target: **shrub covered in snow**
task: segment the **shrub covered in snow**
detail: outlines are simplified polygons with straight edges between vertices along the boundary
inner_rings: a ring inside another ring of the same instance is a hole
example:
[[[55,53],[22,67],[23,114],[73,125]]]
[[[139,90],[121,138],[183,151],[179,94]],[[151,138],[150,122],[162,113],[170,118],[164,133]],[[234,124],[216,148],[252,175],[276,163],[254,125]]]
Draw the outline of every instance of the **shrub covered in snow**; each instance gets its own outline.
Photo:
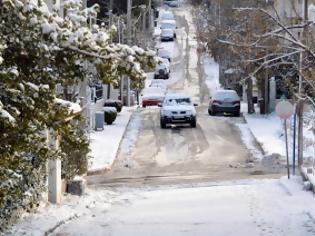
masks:
[[[104,119],[105,123],[106,123],[110,125],[114,122],[117,116],[117,111],[115,107],[105,107],[103,108],[104,112]]]
[[[70,102],[65,102],[61,99],[56,99],[55,92],[57,84],[67,85],[71,86],[89,76],[93,68],[104,83],[116,83],[119,76],[126,73],[139,87],[146,76],[141,66],[155,65],[154,52],[119,44],[110,44],[108,40],[110,37],[104,28],[95,25],[92,32],[87,23],[87,18],[96,15],[97,5],[87,9],[82,9],[80,0],[63,0],[64,18],[59,17],[58,12],[50,12],[43,0],[1,0],[0,5],[0,122],[0,154],[0,219],[8,218],[11,213],[10,209],[18,208],[19,205],[31,204],[38,197],[37,189],[38,179],[44,179],[46,173],[38,172],[41,176],[37,178],[31,178],[32,174],[45,167],[46,159],[60,157],[63,162],[63,174],[66,178],[70,178],[77,173],[84,172],[88,144],[87,140],[75,121],[69,122],[68,118],[73,117],[78,111],[78,106]],[[48,130],[53,135],[58,133],[62,136],[61,147],[57,150],[51,147],[46,138]],[[78,159],[83,163],[77,164]],[[33,199],[31,202],[25,199]]]
[[[123,105],[121,101],[119,100],[106,100],[104,104],[104,107],[115,107],[117,111],[117,112],[121,112]]]

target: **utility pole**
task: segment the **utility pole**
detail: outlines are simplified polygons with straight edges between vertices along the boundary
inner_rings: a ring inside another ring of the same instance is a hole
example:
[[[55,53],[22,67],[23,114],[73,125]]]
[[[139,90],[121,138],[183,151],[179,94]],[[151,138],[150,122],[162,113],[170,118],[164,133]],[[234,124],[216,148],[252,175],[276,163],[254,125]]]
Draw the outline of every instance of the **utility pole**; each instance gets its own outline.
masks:
[[[131,19],[131,14],[132,4],[132,0],[127,0],[127,43],[130,47],[131,45],[131,26],[132,28]],[[130,106],[130,79],[128,76],[127,81],[127,106]]]
[[[149,24],[149,31],[151,35],[152,29],[152,0],[149,0],[148,8],[148,12]]]
[[[300,69],[299,77],[298,98],[298,148],[298,164],[299,168],[301,168],[303,164],[303,120],[304,120],[303,116],[304,106],[302,96],[302,85],[303,79],[302,75],[303,59],[303,54],[301,51],[300,56],[300,66],[299,71]],[[304,0],[304,22],[308,22],[308,0]],[[301,35],[301,42],[303,39],[306,43],[306,40],[308,30],[306,25]]]
[[[110,39],[110,43],[112,43],[112,34],[111,29],[112,29],[113,13],[113,0],[110,0],[109,5],[109,25]],[[107,99],[110,99],[111,97],[111,85],[109,82],[107,85]]]
[[[146,42],[146,6],[144,6],[140,9],[142,9],[142,46],[145,47],[146,45],[145,46]]]

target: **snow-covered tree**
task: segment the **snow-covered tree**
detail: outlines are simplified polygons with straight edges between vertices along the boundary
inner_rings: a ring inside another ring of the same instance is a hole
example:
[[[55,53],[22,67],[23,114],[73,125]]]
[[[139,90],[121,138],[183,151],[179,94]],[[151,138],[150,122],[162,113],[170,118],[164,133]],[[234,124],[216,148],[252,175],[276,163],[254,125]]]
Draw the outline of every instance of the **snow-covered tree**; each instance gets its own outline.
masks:
[[[201,19],[199,23],[202,27],[202,23],[207,21],[207,25],[206,30],[203,29],[200,36],[201,40],[208,42],[208,46],[215,57],[223,67],[227,63],[233,66],[238,66],[245,72],[242,79],[244,81],[250,81],[250,77],[257,77],[260,84],[264,83],[263,79],[268,79],[268,76],[277,75],[284,77],[284,84],[290,88],[292,93],[296,93],[297,87],[296,81],[300,72],[299,69],[300,65],[299,56],[301,52],[303,55],[302,66],[306,88],[311,88],[306,95],[310,97],[313,92],[315,87],[313,70],[315,61],[314,52],[314,37],[313,22],[302,22],[303,16],[296,16],[293,21],[284,21],[278,14],[274,6],[272,1],[232,1],[218,0],[210,1],[204,0],[203,5],[198,9],[200,13],[206,15],[206,21]],[[298,35],[297,31],[304,32],[302,41]],[[249,111],[254,109],[249,105]],[[294,9],[293,12],[301,12]]]
[[[95,16],[98,9],[97,5],[87,9],[82,9],[81,0],[67,0],[63,1],[65,17],[61,18],[57,12],[50,12],[43,0],[0,0],[0,141],[0,209],[18,198],[22,199],[31,193],[27,190],[32,184],[32,174],[34,169],[42,167],[47,158],[58,157],[65,157],[73,151],[64,147],[57,151],[51,148],[47,142],[46,133],[53,131],[60,132],[71,146],[84,147],[85,152],[88,145],[84,135],[79,135],[76,122],[65,122],[66,118],[75,114],[78,110],[76,105],[55,97],[56,84],[74,85],[89,75],[91,67],[95,68],[101,79],[107,82],[116,83],[119,76],[123,74],[127,74],[136,85],[141,86],[145,77],[144,66],[151,66],[155,64],[155,53],[151,51],[146,51],[136,46],[132,47],[125,45],[109,43],[109,36],[104,28],[94,25],[90,28],[87,22],[88,17]],[[26,187],[16,187],[21,184]]]

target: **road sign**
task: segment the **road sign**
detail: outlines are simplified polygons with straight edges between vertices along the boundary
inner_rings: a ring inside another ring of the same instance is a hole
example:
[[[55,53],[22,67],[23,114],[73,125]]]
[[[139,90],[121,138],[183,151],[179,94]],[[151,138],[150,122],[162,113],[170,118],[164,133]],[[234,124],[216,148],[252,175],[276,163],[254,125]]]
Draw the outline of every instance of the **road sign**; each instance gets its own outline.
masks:
[[[282,101],[280,101],[276,106],[276,113],[280,118],[285,120],[291,117],[294,111],[293,105],[289,102],[284,100]]]
[[[276,105],[276,113],[280,118],[284,120],[285,139],[286,149],[287,168],[288,174],[288,179],[290,179],[290,171],[289,162],[288,145],[287,126],[287,119],[291,117],[294,111],[293,105],[289,102],[285,100],[283,100]]]

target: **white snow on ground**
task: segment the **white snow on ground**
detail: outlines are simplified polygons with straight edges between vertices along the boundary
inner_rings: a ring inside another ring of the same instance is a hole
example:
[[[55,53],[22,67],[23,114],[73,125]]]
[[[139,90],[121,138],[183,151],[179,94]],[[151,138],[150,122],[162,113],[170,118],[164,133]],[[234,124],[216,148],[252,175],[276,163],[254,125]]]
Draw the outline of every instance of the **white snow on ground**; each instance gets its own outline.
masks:
[[[219,67],[218,63],[215,62],[213,58],[208,55],[203,55],[202,60],[201,60],[203,65],[205,76],[206,74],[206,84],[209,90],[209,94],[212,95],[214,92],[215,91],[221,88],[221,86],[219,82]]]
[[[113,163],[115,158],[121,141],[131,116],[132,110],[128,110],[124,107],[122,111],[118,115],[116,119],[112,125],[104,125],[104,130],[100,131],[92,131],[90,134],[90,147],[91,151],[90,156],[92,156],[92,162],[89,167],[89,171],[95,171],[103,169],[110,169]]]
[[[130,154],[130,153],[135,145],[138,135],[138,134],[140,130],[142,118],[141,120],[141,114],[137,112],[134,112],[127,129],[123,140],[120,147],[120,150],[122,154]]]
[[[79,217],[57,227],[51,235],[91,235],[95,236],[102,235],[135,235],[142,236],[169,235],[173,236],[188,235],[212,235],[219,236],[232,235],[236,236],[253,235],[295,236],[300,235],[306,236],[315,234],[315,205],[310,203],[314,201],[313,195],[309,192],[302,190],[302,182],[299,177],[289,180],[283,178],[279,180],[245,180],[229,182],[208,183],[186,187],[182,186],[145,189],[117,189],[116,193],[103,190],[88,190],[88,195],[81,198],[71,197],[59,207],[49,205],[40,209],[39,214],[31,215],[24,218],[14,228],[11,235],[17,236],[22,235],[31,236],[44,235],[44,232],[58,224],[62,219],[66,220],[71,214]]]
[[[56,205],[47,203],[38,208],[36,213],[28,214],[30,213],[25,213],[20,220],[6,235],[11,236],[16,236],[20,235],[29,236],[42,236],[51,230],[59,224],[66,223],[70,221],[84,216],[88,216],[92,217],[93,213],[96,209],[101,209],[104,211],[110,207],[111,201],[115,193],[105,190],[100,190],[94,191],[89,189],[87,193],[84,197],[70,196],[72,195],[63,196],[63,200],[61,205]],[[84,235],[92,235],[87,230]]]
[[[258,114],[244,114],[249,127],[251,131],[258,141],[262,146],[266,154],[269,155],[273,153],[277,153],[285,157],[285,144],[282,138],[283,136],[283,128],[281,120],[274,114],[266,115],[266,116]]]
[[[305,127],[303,131],[305,149],[304,152],[304,157],[313,159],[314,161],[315,159],[315,112],[314,110],[310,110],[304,114]]]
[[[248,124],[236,123],[235,125],[240,129],[241,133],[241,137],[243,142],[250,151],[252,155],[255,159],[260,160],[263,158],[263,155],[261,151],[257,149],[255,142],[255,137],[254,137]]]

